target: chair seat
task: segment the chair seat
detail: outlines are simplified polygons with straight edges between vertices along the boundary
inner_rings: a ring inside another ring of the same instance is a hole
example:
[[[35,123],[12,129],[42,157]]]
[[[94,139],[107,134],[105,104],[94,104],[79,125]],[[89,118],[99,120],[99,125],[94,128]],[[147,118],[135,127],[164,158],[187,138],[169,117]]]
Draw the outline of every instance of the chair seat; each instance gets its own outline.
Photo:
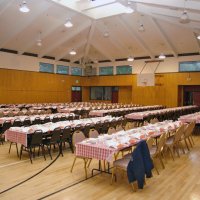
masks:
[[[127,158],[121,158],[123,159],[119,159],[113,162],[113,166],[115,167],[119,167],[125,169],[126,171],[129,161],[131,160]]]

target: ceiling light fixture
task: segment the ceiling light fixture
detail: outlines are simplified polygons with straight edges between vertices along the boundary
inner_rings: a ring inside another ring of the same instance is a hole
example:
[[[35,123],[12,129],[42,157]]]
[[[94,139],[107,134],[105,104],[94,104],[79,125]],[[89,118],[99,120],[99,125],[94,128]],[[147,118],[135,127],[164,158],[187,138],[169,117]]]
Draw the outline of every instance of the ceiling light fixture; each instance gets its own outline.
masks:
[[[73,22],[72,24],[71,19],[67,19],[65,25],[64,23],[65,27],[69,28],[73,27]]]
[[[103,34],[103,35],[105,38],[109,37],[109,32],[107,31],[106,30]]]
[[[138,31],[143,32],[145,31],[144,25],[142,24],[141,23],[138,29]]]
[[[127,61],[131,62],[135,60],[134,59],[132,56],[129,56],[127,59]]]
[[[23,1],[21,5],[20,3],[20,6],[19,11],[24,13],[28,13],[30,10],[27,5],[26,1]]]
[[[76,51],[73,49],[68,53],[71,55],[76,55]]]
[[[159,59],[165,59],[166,57],[162,52],[159,56]]]
[[[37,44],[37,46],[41,47],[42,46],[41,33],[42,32],[39,32],[39,36],[36,44]]]
[[[185,24],[190,22],[189,16],[188,15],[187,10],[184,10],[180,18],[180,23],[181,23]]]
[[[199,36],[198,34],[197,39],[200,40],[200,35]]]

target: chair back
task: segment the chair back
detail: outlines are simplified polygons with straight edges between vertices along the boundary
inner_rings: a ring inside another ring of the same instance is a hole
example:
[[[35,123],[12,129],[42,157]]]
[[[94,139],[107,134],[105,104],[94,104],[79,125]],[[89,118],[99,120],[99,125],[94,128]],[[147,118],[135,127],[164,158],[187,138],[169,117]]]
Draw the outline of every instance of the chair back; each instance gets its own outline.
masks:
[[[84,140],[85,138],[85,136],[82,131],[77,130],[77,131],[74,132],[72,138],[73,146],[75,146],[75,144],[80,142]]]
[[[51,122],[51,120],[49,116],[46,116],[43,121],[43,123],[47,123]]]
[[[66,121],[67,119],[65,115],[63,115],[60,117],[60,121]]]
[[[163,149],[165,145],[166,139],[166,133],[163,133],[160,137],[156,152],[158,153],[162,152]]]
[[[17,119],[14,120],[13,125],[15,127],[21,127],[22,125],[22,124],[21,120],[17,118]]]
[[[40,117],[36,117],[33,122],[33,124],[41,124],[41,120]]]
[[[98,138],[99,134],[97,130],[94,129],[90,129],[89,134],[89,138]]]
[[[34,146],[42,144],[43,133],[42,130],[36,130],[32,135],[31,133],[31,137],[30,144],[32,146]]]
[[[71,131],[71,127],[69,126],[67,126],[63,129],[61,139],[62,142],[69,141],[70,140],[72,136]]]
[[[23,126],[30,126],[31,125],[31,121],[30,118],[26,117],[28,118],[25,118],[23,122]]]
[[[109,127],[108,132],[106,133],[111,134],[116,133],[116,129],[113,127]]]
[[[11,121],[7,120],[3,123],[2,128],[2,133],[3,133],[11,127],[12,125]]]
[[[55,123],[59,121],[58,116],[54,116],[52,120],[53,123]]]
[[[180,126],[176,131],[174,135],[174,143],[175,143],[179,142],[181,138],[184,133],[185,125],[184,124]]]
[[[83,128],[82,130],[85,136],[88,137],[89,137],[89,135],[91,124],[89,123],[87,123]]]
[[[51,140],[50,138],[50,143],[57,143],[61,141],[61,137],[60,139],[61,134],[61,130],[58,126],[58,128],[55,128],[52,133]]]
[[[117,125],[116,128],[116,132],[123,130],[124,130],[122,126],[123,125]]]

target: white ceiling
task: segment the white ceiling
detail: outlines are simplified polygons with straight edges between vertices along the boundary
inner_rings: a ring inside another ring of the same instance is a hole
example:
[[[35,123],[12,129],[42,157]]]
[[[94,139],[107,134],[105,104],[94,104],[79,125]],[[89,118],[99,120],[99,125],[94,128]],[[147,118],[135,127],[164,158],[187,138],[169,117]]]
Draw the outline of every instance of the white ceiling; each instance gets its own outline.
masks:
[[[162,52],[168,55],[172,55],[176,57],[180,54],[200,52],[200,42],[196,37],[200,32],[200,0],[164,0],[160,1],[156,0],[137,0],[139,1],[129,0],[129,5],[127,0],[97,0],[93,2],[86,0],[27,0],[27,4],[30,9],[30,13],[23,13],[19,12],[19,5],[22,0],[0,0],[0,48],[15,50],[20,54],[27,52],[36,54],[40,57],[47,56],[55,57],[56,60],[67,59],[73,62],[80,60],[86,62],[100,60],[109,60],[114,61],[115,59],[126,58],[129,56],[140,57],[148,57],[154,58]],[[179,22],[180,16],[185,8],[190,19],[190,23],[184,24]],[[67,18],[71,18],[74,25],[70,30],[63,25]],[[127,5],[136,11],[131,14],[125,14]],[[69,51],[74,48],[77,52],[77,56],[70,56]],[[39,37],[41,31],[42,46],[40,47],[36,44]],[[144,24],[145,31],[141,33],[138,29],[141,24]],[[105,32],[109,32],[109,37],[104,37]]]

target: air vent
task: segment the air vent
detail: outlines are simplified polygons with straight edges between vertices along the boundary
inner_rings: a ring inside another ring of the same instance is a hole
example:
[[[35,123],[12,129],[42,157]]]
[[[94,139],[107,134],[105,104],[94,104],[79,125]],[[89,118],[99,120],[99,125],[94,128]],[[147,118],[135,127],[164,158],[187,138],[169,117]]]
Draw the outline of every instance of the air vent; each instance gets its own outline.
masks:
[[[110,62],[110,60],[100,60],[99,63]]]
[[[200,55],[199,52],[194,52],[192,53],[186,53],[178,54],[178,56],[189,56]]]
[[[48,59],[55,60],[55,57],[47,56],[43,56],[42,58]]]
[[[61,59],[58,61],[66,62],[70,62],[70,60],[66,59]]]
[[[1,48],[0,51],[14,54],[18,54],[18,51],[14,50],[7,49]]]
[[[34,57],[38,57],[38,54],[31,53],[27,52],[25,52],[21,55],[31,56]]]

